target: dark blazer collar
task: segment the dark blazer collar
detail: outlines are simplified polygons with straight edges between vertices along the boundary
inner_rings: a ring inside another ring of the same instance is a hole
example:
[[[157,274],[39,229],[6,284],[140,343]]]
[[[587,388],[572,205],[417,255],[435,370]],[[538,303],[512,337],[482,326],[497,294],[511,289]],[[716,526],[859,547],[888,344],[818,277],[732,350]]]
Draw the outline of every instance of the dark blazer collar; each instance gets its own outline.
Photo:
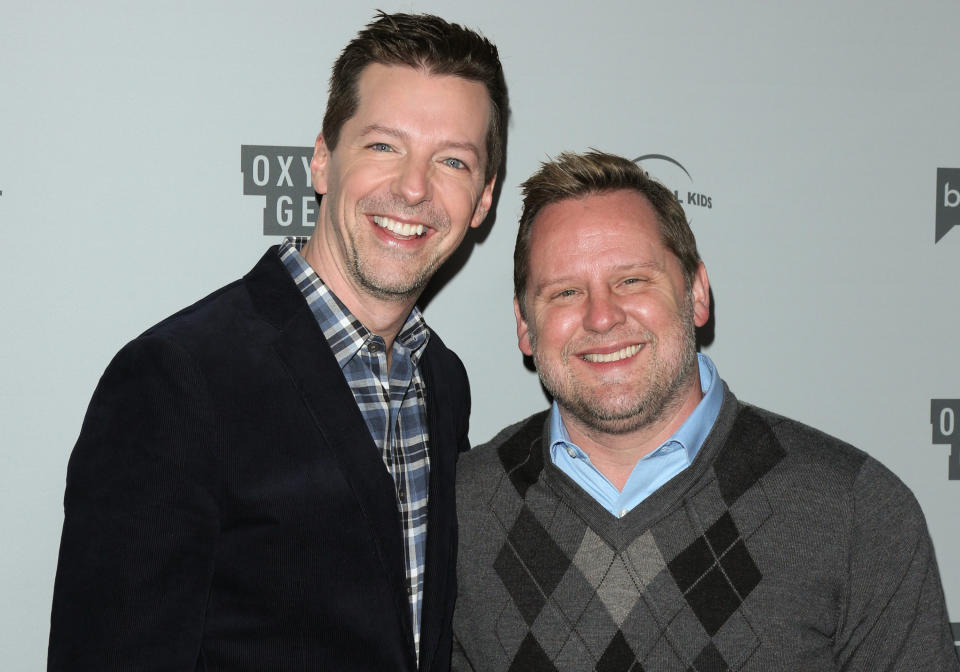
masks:
[[[280,259],[277,244],[268,249],[251,271],[244,276],[244,281],[250,296],[253,306],[257,313],[277,330],[282,330],[288,321],[298,313],[306,310],[309,314],[309,309],[302,295]]]
[[[361,515],[372,531],[378,553],[378,560],[392,588],[394,607],[404,632],[412,633],[404,567],[401,524],[396,505],[393,481],[385,469],[378,449],[372,439],[346,380],[302,294],[295,284],[278,256],[277,247],[271,247],[245,278],[253,306],[260,316],[277,331],[273,347],[303,400],[322,438],[322,445],[318,449],[331,451],[355,496]]]
[[[254,308],[260,317],[277,331],[274,348],[309,410],[327,449],[333,452],[357,499],[357,504],[374,534],[383,571],[390,578],[394,605],[404,631],[410,634],[410,651],[413,656],[412,630],[406,585],[401,524],[396,505],[393,480],[388,474],[347,383],[305,299],[278,257],[278,246],[271,247],[244,279]],[[421,623],[421,663],[430,664],[439,641],[453,586],[448,575],[455,546],[454,471],[457,449],[457,435],[454,410],[448,402],[453,397],[444,364],[445,345],[433,335],[421,361],[426,388],[431,467],[425,578]]]
[[[421,669],[428,669],[436,654],[444,628],[450,628],[451,604],[455,596],[455,578],[450,568],[455,567],[456,555],[455,465],[458,452],[456,420],[452,400],[459,398],[450,388],[450,376],[457,374],[440,366],[439,350],[446,350],[440,339],[433,334],[421,361],[421,365],[426,387],[427,411],[429,431],[430,477],[425,579],[421,616],[420,647]],[[460,413],[467,414],[470,409],[458,409]]]

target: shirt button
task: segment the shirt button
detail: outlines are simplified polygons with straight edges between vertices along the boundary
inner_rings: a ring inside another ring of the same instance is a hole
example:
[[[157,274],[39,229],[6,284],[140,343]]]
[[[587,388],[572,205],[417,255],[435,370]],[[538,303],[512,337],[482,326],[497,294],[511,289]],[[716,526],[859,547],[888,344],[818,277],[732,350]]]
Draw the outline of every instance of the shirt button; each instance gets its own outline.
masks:
[[[621,518],[628,514],[628,509],[624,508],[619,513],[619,517]]]
[[[368,344],[368,351],[373,352],[377,352],[381,349],[378,343],[374,341],[373,341]]]
[[[571,458],[575,458],[576,456],[576,452],[573,448],[568,446],[566,450],[568,454]]]
[[[404,501],[405,499],[405,491],[403,488],[399,488],[398,491],[398,497],[400,501]]]

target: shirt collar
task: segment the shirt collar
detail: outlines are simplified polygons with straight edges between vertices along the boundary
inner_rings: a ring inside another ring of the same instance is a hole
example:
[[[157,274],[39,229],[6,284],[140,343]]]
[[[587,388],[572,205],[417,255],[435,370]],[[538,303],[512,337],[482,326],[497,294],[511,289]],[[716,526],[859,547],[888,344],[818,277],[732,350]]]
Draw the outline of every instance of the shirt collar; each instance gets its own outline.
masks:
[[[688,462],[692,462],[713,426],[719,413],[723,398],[722,386],[718,384],[719,379],[715,365],[707,355],[697,353],[700,382],[703,397],[690,415],[671,437],[642,459],[646,459],[672,443],[679,444],[687,454]],[[551,456],[558,450],[570,451],[579,458],[589,459],[585,452],[578,446],[572,442],[561,416],[555,400],[552,405],[548,421]]]
[[[309,239],[302,236],[286,237],[281,243],[278,252],[284,265],[307,302],[331,349],[341,369],[370,341],[382,342],[382,338],[365,327],[326,285],[299,252]],[[430,332],[420,311],[415,305],[401,328],[394,342],[394,349],[407,353],[415,367],[429,340]]]
[[[698,366],[703,397],[694,410],[668,441],[675,441],[683,447],[687,454],[688,460],[692,462],[716,421],[723,399],[722,386],[718,384],[719,378],[715,366],[708,356],[698,353]]]

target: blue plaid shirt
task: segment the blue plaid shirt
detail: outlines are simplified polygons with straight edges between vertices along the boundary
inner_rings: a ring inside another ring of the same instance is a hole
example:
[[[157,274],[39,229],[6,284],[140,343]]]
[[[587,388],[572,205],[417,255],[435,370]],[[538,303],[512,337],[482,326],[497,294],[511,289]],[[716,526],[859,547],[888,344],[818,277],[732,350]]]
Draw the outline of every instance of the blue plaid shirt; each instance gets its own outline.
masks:
[[[403,524],[405,560],[415,648],[419,657],[420,616],[423,590],[429,479],[428,436],[424,384],[418,365],[429,339],[430,332],[419,310],[414,308],[394,341],[391,366],[388,372],[384,340],[361,324],[329,289],[298,252],[307,241],[307,237],[288,237],[280,244],[279,255],[309,305],[346,378],[372,437],[395,484],[397,504]]]

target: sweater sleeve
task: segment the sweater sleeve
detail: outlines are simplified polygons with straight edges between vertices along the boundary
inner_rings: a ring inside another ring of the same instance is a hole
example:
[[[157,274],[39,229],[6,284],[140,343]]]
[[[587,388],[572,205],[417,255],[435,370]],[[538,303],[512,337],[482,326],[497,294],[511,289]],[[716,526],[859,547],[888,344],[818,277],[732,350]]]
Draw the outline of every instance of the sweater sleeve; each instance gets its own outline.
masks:
[[[214,548],[219,528],[213,462],[213,433],[209,399],[204,381],[193,359],[185,351],[160,338],[142,337],[125,347],[109,366],[95,392],[69,463],[64,504],[65,516],[54,592],[48,662],[48,670],[194,670],[200,653],[206,603],[212,573]]]
[[[849,672],[914,671],[936,672],[960,670],[956,655],[937,565],[923,513],[911,491],[893,474],[873,459],[867,459],[857,476],[852,494],[852,516],[849,541],[849,581],[835,643],[839,669]]]

